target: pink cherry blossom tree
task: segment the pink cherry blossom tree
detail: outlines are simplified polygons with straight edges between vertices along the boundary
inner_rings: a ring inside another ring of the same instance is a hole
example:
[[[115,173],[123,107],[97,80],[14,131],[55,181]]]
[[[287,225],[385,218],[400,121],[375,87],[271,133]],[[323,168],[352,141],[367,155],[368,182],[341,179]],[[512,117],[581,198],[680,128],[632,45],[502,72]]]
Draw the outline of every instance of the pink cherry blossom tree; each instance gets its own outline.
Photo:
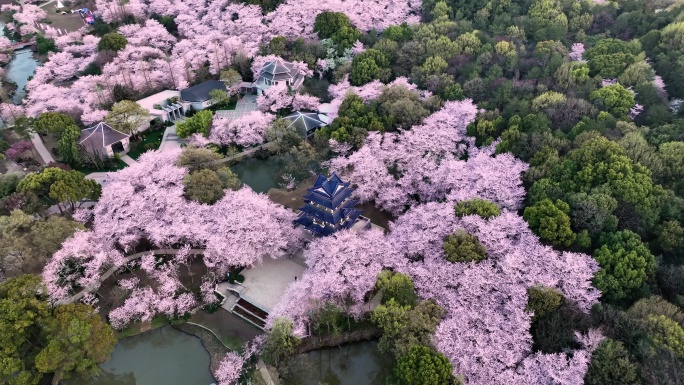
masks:
[[[214,119],[209,137],[209,141],[226,145],[233,144],[244,146],[259,144],[263,143],[266,130],[271,124],[276,116],[258,111],[252,111],[237,119]]]

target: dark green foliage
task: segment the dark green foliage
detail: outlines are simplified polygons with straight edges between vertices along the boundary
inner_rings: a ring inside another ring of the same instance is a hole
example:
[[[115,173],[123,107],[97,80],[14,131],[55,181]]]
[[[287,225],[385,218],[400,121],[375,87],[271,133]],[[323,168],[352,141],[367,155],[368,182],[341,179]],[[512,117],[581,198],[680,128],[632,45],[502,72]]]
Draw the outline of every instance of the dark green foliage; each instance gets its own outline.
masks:
[[[568,213],[571,211],[569,205],[561,200],[557,200],[554,202],[549,199],[543,199],[532,206],[525,208],[523,216],[530,226],[533,231],[543,239],[554,245],[563,246],[569,246],[574,242],[576,237],[571,228]]]
[[[196,133],[205,135],[208,135],[211,126],[213,115],[211,111],[207,110],[203,110],[197,112],[191,117],[182,122],[177,125],[177,133],[179,137],[184,138]]]
[[[299,344],[299,339],[293,335],[293,326],[291,321],[281,318],[277,318],[274,322],[266,338],[261,352],[264,362],[277,367],[282,363],[284,359],[293,354],[294,354],[296,346]]]
[[[102,73],[102,69],[100,65],[95,62],[92,62],[88,64],[88,65],[84,70],[79,73],[79,76],[97,75],[101,75]]]
[[[50,52],[58,52],[58,49],[53,39],[47,38],[41,34],[36,36],[36,49],[37,53],[41,55],[45,55]]]
[[[462,217],[468,215],[478,215],[484,219],[488,219],[500,215],[501,211],[498,205],[489,201],[477,198],[458,202],[455,206],[455,213],[457,217]]]
[[[602,291],[604,300],[615,303],[633,298],[645,282],[654,276],[655,270],[655,259],[638,235],[628,230],[603,235],[599,241],[600,247],[592,254],[602,268],[594,275],[594,283],[597,288]]]
[[[406,354],[415,346],[431,346],[432,337],[445,311],[432,299],[419,302],[415,307],[399,305],[394,299],[390,299],[387,303],[379,306],[371,313],[371,321],[383,330],[378,346],[381,352],[391,354],[398,358]]]
[[[447,237],[444,242],[443,247],[446,259],[451,262],[478,262],[487,258],[487,253],[485,247],[481,245],[477,237],[469,234],[462,230],[458,230]]]
[[[96,36],[100,36],[101,37],[109,33],[113,30],[111,26],[103,21],[101,18],[97,18],[96,17],[95,22],[93,25],[93,31]]]
[[[592,360],[585,378],[585,385],[638,385],[642,384],[636,365],[631,361],[629,353],[621,342],[610,339],[605,339],[592,354]]]
[[[58,137],[68,128],[76,125],[73,118],[65,114],[57,112],[44,112],[33,121],[33,128],[38,132],[44,134],[50,133]]]
[[[452,366],[447,357],[440,353],[436,352],[432,349],[424,346],[414,346],[408,354],[399,359],[395,372],[399,385],[443,385],[449,383],[451,378]]]
[[[415,291],[414,285],[409,276],[401,273],[393,273],[387,270],[385,270],[378,274],[376,286],[379,290],[383,290],[382,303],[385,304],[391,299],[392,299],[402,306],[413,306],[417,305],[418,297]]]
[[[634,63],[636,56],[640,51],[639,44],[630,43],[617,39],[604,39],[599,41],[590,49],[586,51],[584,57],[588,60],[588,64],[591,70],[592,75],[599,75],[605,78],[617,78],[630,64]]]
[[[349,79],[352,85],[359,86],[376,79],[386,80],[390,77],[389,61],[385,54],[375,49],[369,49],[354,57],[352,64],[352,68]]]
[[[318,33],[319,37],[323,39],[331,39],[337,47],[338,53],[342,53],[346,48],[351,48],[355,41],[359,39],[361,35],[360,31],[354,27],[346,14],[339,12],[333,12],[325,11],[317,14],[314,25],[314,32]]]
[[[103,36],[98,43],[98,51],[117,51],[121,50],[126,47],[128,42],[125,36],[121,35],[117,33],[108,33]]]
[[[279,4],[282,3],[282,0],[244,0],[245,3],[260,6],[264,14],[271,12],[276,9]]]
[[[533,320],[546,317],[557,310],[561,305],[563,301],[563,297],[561,293],[552,288],[543,286],[535,286],[528,289],[528,304],[526,310],[534,313]]]

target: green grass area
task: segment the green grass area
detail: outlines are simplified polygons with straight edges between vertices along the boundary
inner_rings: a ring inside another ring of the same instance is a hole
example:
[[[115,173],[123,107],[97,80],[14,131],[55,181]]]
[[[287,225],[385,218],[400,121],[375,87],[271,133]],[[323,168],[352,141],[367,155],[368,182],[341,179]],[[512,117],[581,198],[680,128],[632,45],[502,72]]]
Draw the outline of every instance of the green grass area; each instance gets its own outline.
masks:
[[[237,102],[237,97],[233,95],[227,103],[222,103],[213,105],[208,107],[208,109],[212,111],[223,110],[235,110]]]
[[[121,339],[141,334],[141,323],[138,322],[130,325],[116,334],[117,338]],[[146,330],[147,331],[156,329],[163,326],[169,325],[171,322],[167,317],[163,316],[157,316],[152,319],[150,329]]]
[[[154,150],[158,149],[161,143],[165,130],[166,129],[161,130],[153,131],[149,131],[142,134],[141,133],[142,141],[133,143],[127,155],[133,159],[138,159],[141,154],[149,150],[154,149]]]
[[[119,159],[114,164],[112,161],[112,165],[108,167],[99,168],[76,166],[74,165],[70,165],[73,169],[82,173],[86,175],[96,172],[108,172],[120,170],[126,167],[126,163]]]

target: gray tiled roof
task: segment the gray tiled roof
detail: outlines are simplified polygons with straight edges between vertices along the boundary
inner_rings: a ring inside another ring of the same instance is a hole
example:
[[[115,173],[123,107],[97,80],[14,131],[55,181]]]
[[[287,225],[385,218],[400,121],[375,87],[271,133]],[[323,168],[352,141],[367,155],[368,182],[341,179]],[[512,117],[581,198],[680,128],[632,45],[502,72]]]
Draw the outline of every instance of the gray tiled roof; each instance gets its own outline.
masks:
[[[298,132],[308,132],[315,129],[326,125],[326,123],[321,120],[318,113],[297,111],[283,118],[285,120],[289,122],[288,127],[293,126],[297,129]]]
[[[203,102],[212,98],[209,95],[210,92],[217,89],[227,91],[226,87],[224,82],[216,80],[210,80],[198,84],[181,91],[181,99],[188,102]]]
[[[85,145],[86,147],[97,148],[103,148],[129,137],[131,136],[114,129],[104,122],[100,122],[95,126],[81,130],[81,134],[79,144]]]
[[[273,81],[284,80],[294,78],[297,74],[293,63],[287,62],[281,59],[277,59],[270,62],[265,63],[261,70],[259,76],[265,79]]]

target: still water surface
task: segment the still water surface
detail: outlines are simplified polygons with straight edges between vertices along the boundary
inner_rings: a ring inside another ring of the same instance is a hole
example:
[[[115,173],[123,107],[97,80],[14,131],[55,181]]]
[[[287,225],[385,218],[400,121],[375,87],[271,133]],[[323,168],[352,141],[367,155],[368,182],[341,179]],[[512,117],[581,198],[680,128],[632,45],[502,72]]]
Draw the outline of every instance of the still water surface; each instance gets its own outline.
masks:
[[[270,188],[279,188],[278,184],[283,181],[279,177],[280,167],[276,161],[274,156],[264,160],[254,158],[248,158],[243,160],[231,167],[232,171],[238,174],[240,180],[256,192],[267,193]]]
[[[15,55],[8,65],[6,77],[17,84],[17,89],[15,94],[12,99],[15,104],[20,104],[26,94],[25,90],[25,86],[28,82],[29,77],[33,76],[39,64],[32,56],[32,51],[28,49],[14,51]]]
[[[289,369],[280,374],[285,378],[284,385],[385,385],[392,371],[392,362],[378,352],[376,342],[360,342],[336,348],[320,350],[297,356],[289,362]]]
[[[191,336],[169,326],[161,328],[138,335],[120,340],[116,346],[109,361],[100,365],[103,373],[97,377],[75,378],[63,381],[63,385],[208,385],[216,382],[209,370],[210,357],[198,338]]]

